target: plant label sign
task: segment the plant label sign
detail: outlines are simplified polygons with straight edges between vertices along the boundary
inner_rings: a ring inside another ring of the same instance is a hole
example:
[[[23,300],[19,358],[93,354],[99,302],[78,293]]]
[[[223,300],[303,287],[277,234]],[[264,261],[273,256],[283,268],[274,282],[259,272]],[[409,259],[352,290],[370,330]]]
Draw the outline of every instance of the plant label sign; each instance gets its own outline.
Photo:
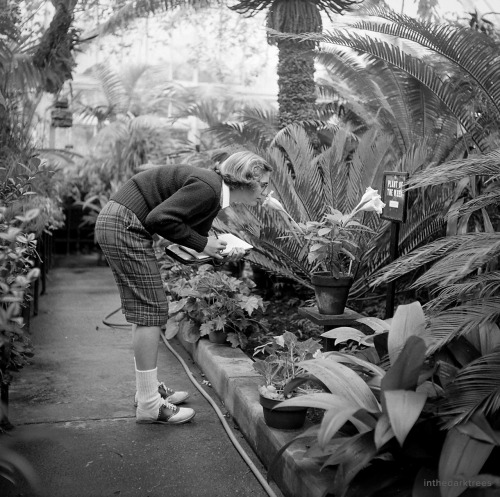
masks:
[[[380,217],[395,222],[403,223],[406,221],[407,207],[407,193],[403,191],[403,185],[410,173],[405,172],[384,172],[382,192],[382,201],[386,204]]]

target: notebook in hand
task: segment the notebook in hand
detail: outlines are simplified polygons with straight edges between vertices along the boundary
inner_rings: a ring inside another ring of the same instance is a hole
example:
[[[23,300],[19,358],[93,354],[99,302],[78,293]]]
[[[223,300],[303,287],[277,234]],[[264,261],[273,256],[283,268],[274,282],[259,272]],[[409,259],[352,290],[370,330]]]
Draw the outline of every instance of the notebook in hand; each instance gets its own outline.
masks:
[[[180,262],[191,264],[211,259],[210,256],[203,253],[200,253],[190,248],[178,244],[174,244],[167,247],[165,250],[169,255]],[[222,256],[227,255],[234,248],[242,248],[245,250],[249,250],[253,248],[253,246],[240,238],[230,233],[225,233],[218,236],[219,240],[223,240],[227,242],[225,250],[221,252]]]
[[[219,240],[222,240],[227,242],[226,248],[224,250],[221,254],[226,255],[234,248],[241,248],[245,250],[250,250],[254,247],[245,241],[234,235],[230,233],[225,233],[218,236]]]

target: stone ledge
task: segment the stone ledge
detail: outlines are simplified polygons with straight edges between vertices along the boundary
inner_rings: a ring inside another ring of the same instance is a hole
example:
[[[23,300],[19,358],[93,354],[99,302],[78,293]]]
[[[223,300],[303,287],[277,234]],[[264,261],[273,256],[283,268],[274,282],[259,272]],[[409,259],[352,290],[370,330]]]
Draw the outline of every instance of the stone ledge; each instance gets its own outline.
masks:
[[[268,468],[281,447],[306,429],[290,431],[272,429],[265,424],[257,388],[261,381],[260,375],[253,370],[252,360],[239,349],[234,349],[225,345],[217,345],[203,339],[194,344],[186,342],[177,336],[183,346],[202,370],[249,443],[266,468]],[[318,466],[303,457],[306,447],[304,440],[299,440],[288,447],[281,457],[272,477],[286,497],[321,497],[326,496],[328,485],[333,480],[334,472],[330,467],[320,472]]]

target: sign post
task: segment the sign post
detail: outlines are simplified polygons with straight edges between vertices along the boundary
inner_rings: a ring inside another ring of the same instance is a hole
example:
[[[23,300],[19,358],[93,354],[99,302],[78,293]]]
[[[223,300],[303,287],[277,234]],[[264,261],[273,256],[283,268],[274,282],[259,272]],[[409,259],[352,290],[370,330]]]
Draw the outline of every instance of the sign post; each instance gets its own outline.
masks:
[[[407,192],[403,192],[403,185],[410,173],[404,172],[384,172],[382,192],[382,201],[386,204],[382,212],[381,218],[391,221],[390,258],[391,262],[398,258],[398,250],[400,227],[402,223],[406,222],[407,208]],[[385,319],[389,318],[393,316],[394,312],[395,298],[395,282],[391,281],[387,286]]]

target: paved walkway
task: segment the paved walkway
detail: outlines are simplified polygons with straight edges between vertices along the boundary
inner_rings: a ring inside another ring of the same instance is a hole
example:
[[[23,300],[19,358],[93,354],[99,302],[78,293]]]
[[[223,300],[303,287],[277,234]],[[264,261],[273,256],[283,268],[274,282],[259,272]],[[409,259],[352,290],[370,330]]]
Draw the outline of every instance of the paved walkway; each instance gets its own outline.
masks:
[[[9,419],[16,427],[7,435],[0,436],[0,444],[11,440],[14,449],[31,463],[40,481],[39,493],[35,493],[21,478],[15,486],[0,477],[0,496],[5,497],[23,496],[74,497],[133,496],[138,497],[204,497],[263,496],[267,495],[231,443],[211,406],[193,386],[180,364],[164,345],[160,346],[159,363],[159,377],[191,392],[188,405],[197,411],[196,417],[188,424],[172,427],[136,424],[133,403],[135,384],[130,329],[120,328],[112,329],[102,324],[102,320],[119,306],[119,299],[110,270],[105,266],[99,266],[96,255],[64,258],[58,261],[48,274],[47,293],[39,298],[39,315],[32,318],[31,333],[35,354],[31,364],[16,374],[10,389]],[[190,366],[198,381],[202,382],[204,378],[183,347],[174,343],[175,349]],[[236,429],[237,436],[256,465],[264,470]],[[109,319],[114,322],[123,322],[119,312]],[[210,387],[205,388],[215,397]]]

